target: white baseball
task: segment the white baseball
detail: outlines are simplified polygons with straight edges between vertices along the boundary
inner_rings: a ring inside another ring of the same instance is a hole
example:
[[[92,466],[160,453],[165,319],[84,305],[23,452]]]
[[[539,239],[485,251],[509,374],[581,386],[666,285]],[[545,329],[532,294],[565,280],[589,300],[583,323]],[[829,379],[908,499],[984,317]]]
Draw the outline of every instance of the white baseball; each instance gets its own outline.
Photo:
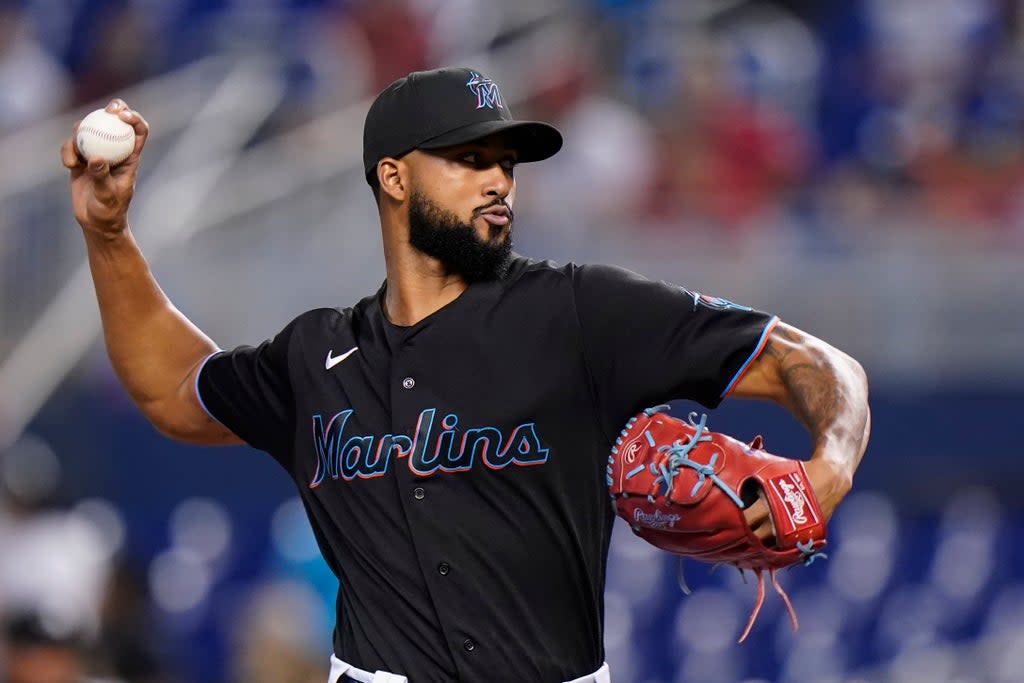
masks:
[[[132,152],[135,144],[135,132],[133,127],[114,114],[98,109],[87,115],[79,125],[76,137],[76,145],[80,154],[87,160],[101,158],[107,161],[112,167],[124,161]]]

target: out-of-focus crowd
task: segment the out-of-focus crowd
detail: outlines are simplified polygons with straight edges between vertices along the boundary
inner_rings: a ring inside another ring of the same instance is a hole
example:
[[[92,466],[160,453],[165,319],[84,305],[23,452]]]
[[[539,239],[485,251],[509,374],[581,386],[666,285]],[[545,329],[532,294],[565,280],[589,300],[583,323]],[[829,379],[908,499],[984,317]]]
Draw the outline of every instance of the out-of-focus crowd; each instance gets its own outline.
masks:
[[[128,511],[103,498],[75,498],[69,475],[48,443],[28,434],[0,453],[0,683],[168,683],[210,681],[244,681],[248,683],[322,683],[326,678],[332,621],[328,610],[338,586],[320,558],[298,499],[288,499],[278,507],[267,528],[254,529],[245,542],[234,537],[231,520],[224,506],[210,500],[193,498],[181,501],[165,519],[169,543],[156,533],[130,544],[128,534],[138,530]],[[267,558],[243,554],[246,544],[270,536]],[[214,601],[213,590],[224,590],[226,598]],[[155,546],[152,554],[141,548]]]
[[[61,466],[55,454],[39,439],[27,438],[3,453],[0,470],[0,681],[7,683],[76,683],[80,681],[113,679],[155,683],[170,680],[162,675],[148,615],[150,609],[144,581],[119,554],[124,529],[117,513],[109,506],[95,501],[70,507],[60,500]]]
[[[1024,170],[1024,62],[1021,0],[906,0],[685,2],[670,0],[572,0],[493,3],[482,0],[133,0],[7,0],[0,16],[0,134],[67,108],[97,102],[137,82],[208,54],[272,54],[289,82],[289,97],[269,128],[282,129],[349,102],[372,96],[391,80],[411,70],[463,61],[514,41],[531,42],[512,69],[534,94],[516,114],[544,117],[563,127],[567,142],[564,153],[525,176],[536,217],[557,217],[567,234],[607,229],[715,231],[719,237],[768,230],[791,233],[810,250],[842,251],[871,243],[871,230],[965,232],[1000,245],[1024,242],[1024,205],[1019,198]]]

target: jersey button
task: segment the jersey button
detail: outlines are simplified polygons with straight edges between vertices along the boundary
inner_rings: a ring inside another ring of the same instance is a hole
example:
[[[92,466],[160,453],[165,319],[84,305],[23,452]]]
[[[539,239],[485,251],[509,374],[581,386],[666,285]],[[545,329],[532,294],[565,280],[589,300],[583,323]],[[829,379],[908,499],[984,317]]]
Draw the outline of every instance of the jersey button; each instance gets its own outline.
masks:
[[[476,645],[472,639],[467,638],[463,643],[463,647],[467,652],[471,652],[475,649]]]
[[[443,576],[447,576],[450,571],[450,565],[445,562],[441,562],[438,567],[438,572]]]
[[[406,390],[414,388],[415,384],[415,380],[411,377],[407,377],[402,380],[402,385]]]
[[[417,500],[422,500],[425,496],[425,490],[421,487],[416,487],[413,492],[414,498]]]

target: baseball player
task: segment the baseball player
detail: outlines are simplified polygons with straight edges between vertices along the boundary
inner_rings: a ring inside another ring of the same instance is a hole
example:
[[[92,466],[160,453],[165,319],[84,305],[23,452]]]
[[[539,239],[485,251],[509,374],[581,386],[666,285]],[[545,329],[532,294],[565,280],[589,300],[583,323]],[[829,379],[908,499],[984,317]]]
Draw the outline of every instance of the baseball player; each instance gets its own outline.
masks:
[[[607,455],[625,418],[646,406],[684,397],[714,408],[726,395],[772,399],[805,423],[814,441],[807,473],[827,517],[849,489],[870,429],[865,375],[854,359],[770,315],[614,267],[536,262],[511,252],[517,164],[543,160],[559,151],[562,135],[548,124],[514,119],[496,83],[476,70],[449,68],[410,74],[387,87],[370,107],[364,127],[364,167],[379,208],[387,277],[378,290],[350,307],[316,309],[299,315],[268,342],[224,351],[181,314],[161,291],[132,236],[126,215],[148,127],[142,116],[117,99],[106,107],[136,129],[134,153],[118,167],[79,157],[71,136],[63,145],[61,158],[70,171],[73,214],[82,226],[111,362],[129,394],[156,428],[172,438],[198,444],[248,444],[269,454],[293,477],[323,555],[339,581],[330,681],[608,683],[602,640],[605,568],[613,515],[605,479]],[[758,502],[743,511],[760,539],[773,533],[765,505]]]

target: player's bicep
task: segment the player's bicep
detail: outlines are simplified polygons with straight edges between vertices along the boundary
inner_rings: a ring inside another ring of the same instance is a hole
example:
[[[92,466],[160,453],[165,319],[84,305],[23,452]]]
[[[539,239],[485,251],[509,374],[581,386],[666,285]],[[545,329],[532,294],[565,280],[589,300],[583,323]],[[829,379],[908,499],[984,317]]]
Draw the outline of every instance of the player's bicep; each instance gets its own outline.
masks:
[[[771,332],[762,350],[752,362],[728,394],[729,397],[742,398],[765,399],[783,403],[787,393],[785,374],[785,368],[804,357],[808,346],[817,340],[813,337],[792,326],[780,321]]]

